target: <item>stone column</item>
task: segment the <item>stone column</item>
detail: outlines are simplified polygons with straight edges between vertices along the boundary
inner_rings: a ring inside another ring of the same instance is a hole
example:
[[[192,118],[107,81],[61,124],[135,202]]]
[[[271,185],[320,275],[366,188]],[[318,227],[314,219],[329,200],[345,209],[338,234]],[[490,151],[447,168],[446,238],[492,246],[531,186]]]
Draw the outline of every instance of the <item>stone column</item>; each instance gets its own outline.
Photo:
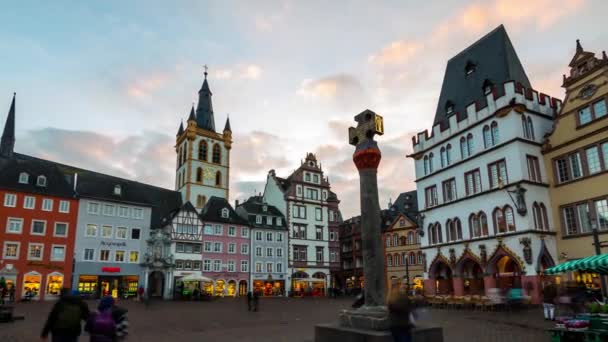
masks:
[[[364,148],[358,148],[353,155],[353,159],[358,169],[360,177],[361,228],[362,250],[364,267],[365,288],[364,286],[365,305],[371,307],[381,306],[385,305],[385,278],[383,273],[384,267],[384,258],[381,237],[381,222],[377,182],[377,168],[381,158],[381,154],[379,149],[374,141],[370,141]]]
[[[486,297],[489,293],[489,290],[496,287],[496,280],[493,275],[485,275],[483,279],[484,283],[484,288]]]
[[[453,284],[454,295],[457,296],[463,296],[464,294],[464,284],[463,279],[458,277],[454,277],[452,280]]]

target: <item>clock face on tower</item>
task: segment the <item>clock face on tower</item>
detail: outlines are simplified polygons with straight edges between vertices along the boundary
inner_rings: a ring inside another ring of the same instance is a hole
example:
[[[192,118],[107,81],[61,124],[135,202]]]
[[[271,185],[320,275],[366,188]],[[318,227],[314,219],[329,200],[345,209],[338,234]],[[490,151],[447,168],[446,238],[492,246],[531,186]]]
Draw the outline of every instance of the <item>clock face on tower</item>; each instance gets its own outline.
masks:
[[[210,168],[204,168],[203,173],[203,175],[204,179],[212,181],[215,180],[215,175],[216,171],[214,169]]]

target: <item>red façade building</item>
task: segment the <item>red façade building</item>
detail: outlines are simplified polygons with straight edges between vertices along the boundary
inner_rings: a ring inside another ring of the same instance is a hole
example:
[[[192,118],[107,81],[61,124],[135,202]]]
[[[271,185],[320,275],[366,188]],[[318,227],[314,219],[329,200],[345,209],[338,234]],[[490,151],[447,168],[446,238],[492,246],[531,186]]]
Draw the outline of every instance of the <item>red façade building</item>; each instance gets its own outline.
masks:
[[[16,299],[22,298],[29,292],[34,300],[56,299],[62,287],[70,287],[71,282],[78,204],[73,192],[73,180],[67,177],[52,163],[25,155],[14,153],[14,122],[15,98],[12,103],[0,143],[0,276],[9,288],[14,286]]]

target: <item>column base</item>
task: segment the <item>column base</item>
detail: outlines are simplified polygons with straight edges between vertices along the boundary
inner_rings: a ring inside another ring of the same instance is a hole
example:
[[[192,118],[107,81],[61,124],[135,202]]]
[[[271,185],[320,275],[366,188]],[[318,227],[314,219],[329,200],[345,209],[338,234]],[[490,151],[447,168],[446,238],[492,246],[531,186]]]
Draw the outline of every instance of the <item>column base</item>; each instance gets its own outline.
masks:
[[[354,310],[343,310],[339,315],[339,321],[341,326],[350,328],[366,330],[372,330],[376,331],[383,330],[388,330],[390,327],[390,322],[388,316],[388,310],[386,306],[376,306],[374,307],[365,306]]]

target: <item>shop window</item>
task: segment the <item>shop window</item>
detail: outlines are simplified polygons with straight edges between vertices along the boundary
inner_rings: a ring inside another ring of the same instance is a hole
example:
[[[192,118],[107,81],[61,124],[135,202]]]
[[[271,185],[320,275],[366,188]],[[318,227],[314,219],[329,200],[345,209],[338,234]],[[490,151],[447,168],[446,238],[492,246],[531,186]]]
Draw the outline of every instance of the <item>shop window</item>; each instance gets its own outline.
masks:
[[[46,295],[48,295],[59,296],[60,294],[61,289],[63,288],[63,284],[64,278],[62,274],[57,272],[52,272],[54,273],[49,274],[47,278]]]
[[[39,299],[41,282],[41,277],[40,273],[34,272],[30,272],[25,274],[23,278],[23,288],[22,295],[25,297],[30,297],[34,299]]]
[[[78,291],[82,294],[92,294],[96,293],[98,278],[97,280],[97,276],[80,276],[79,278],[78,287]]]

